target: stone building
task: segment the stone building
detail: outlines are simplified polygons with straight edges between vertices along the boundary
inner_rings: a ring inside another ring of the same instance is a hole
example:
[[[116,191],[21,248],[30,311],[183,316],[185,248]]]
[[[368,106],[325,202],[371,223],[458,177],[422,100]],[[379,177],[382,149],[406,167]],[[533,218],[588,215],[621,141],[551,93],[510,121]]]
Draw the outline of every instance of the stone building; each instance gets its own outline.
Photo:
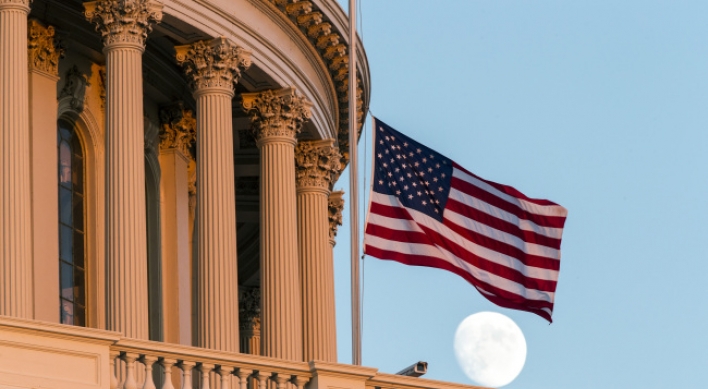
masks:
[[[0,0],[0,351],[0,388],[184,388],[268,387],[407,388],[451,388],[457,385],[379,373],[377,369],[337,364],[332,249],[343,206],[341,192],[331,191],[348,159],[348,67],[347,17],[334,0]],[[358,50],[356,108],[360,120],[367,108],[371,84],[364,50]]]

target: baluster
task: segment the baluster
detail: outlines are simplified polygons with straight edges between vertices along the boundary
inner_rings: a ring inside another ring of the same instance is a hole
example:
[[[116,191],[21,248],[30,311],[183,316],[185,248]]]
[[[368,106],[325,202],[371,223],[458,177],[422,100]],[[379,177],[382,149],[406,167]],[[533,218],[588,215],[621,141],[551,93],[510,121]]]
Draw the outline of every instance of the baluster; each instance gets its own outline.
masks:
[[[285,389],[286,385],[286,384],[290,379],[291,378],[289,375],[285,375],[276,373],[272,373],[271,379],[276,383],[276,388],[279,389]]]
[[[258,372],[255,376],[259,383],[259,385],[258,389],[268,389],[267,385],[267,381],[270,376],[270,373],[261,371],[258,371]]]
[[[180,367],[183,373],[182,376],[182,384],[181,389],[192,389],[192,370],[196,364],[193,362],[183,361],[180,363]]]
[[[126,353],[122,356],[126,366],[126,373],[125,380],[122,386],[125,389],[137,389],[137,385],[135,375],[135,363],[139,356],[138,354],[134,353]]]
[[[254,371],[246,369],[240,368],[239,367],[237,375],[239,378],[239,389],[248,389],[248,381],[249,377],[253,372]]]
[[[118,389],[119,385],[116,375],[116,365],[115,361],[120,355],[120,351],[110,351],[109,353],[110,385],[110,389]]]
[[[232,389],[231,386],[231,376],[234,370],[234,367],[230,366],[220,365],[218,372],[219,376],[220,374],[221,382],[220,389]]]
[[[305,385],[306,384],[310,381],[310,377],[293,376],[291,382],[295,385],[297,389],[303,389]]]
[[[201,374],[201,382],[200,389],[210,389],[210,372],[213,370],[214,366],[213,364],[209,364],[201,363],[199,367],[199,370]]]
[[[157,357],[144,355],[141,359],[141,361],[145,366],[145,380],[142,389],[156,389],[153,378],[153,364],[157,361]]]
[[[174,389],[172,378],[172,367],[177,361],[173,359],[164,359],[164,357],[161,361],[161,365],[163,366],[164,372],[164,380],[163,384],[162,389]]]

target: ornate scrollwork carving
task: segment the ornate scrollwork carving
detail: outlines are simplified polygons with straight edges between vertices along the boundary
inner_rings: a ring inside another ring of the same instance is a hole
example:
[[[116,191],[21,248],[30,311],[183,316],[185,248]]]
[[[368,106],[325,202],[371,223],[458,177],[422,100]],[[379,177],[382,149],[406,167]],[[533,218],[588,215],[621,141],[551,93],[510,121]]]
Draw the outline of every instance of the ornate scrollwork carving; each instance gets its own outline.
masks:
[[[261,318],[260,301],[261,299],[260,288],[251,288],[241,293],[239,304],[239,324],[242,331],[260,331]]]
[[[226,88],[232,91],[241,76],[241,72],[246,70],[251,65],[250,52],[232,43],[224,37],[220,37],[207,41],[199,41],[189,45],[175,47],[177,63],[183,67],[194,92],[203,88]]]
[[[163,5],[155,0],[99,0],[84,3],[85,15],[88,21],[96,24],[96,30],[101,33],[105,46],[110,46],[114,44],[130,44],[144,48],[146,37],[152,30],[152,25],[161,21]]]
[[[185,109],[182,101],[165,107],[160,110],[160,119],[161,123],[160,138],[160,149],[164,150],[172,148],[180,150],[185,157],[191,158],[193,157],[190,151],[192,145],[196,139],[196,119],[191,110]]]
[[[84,106],[86,87],[90,85],[88,81],[88,77],[80,71],[76,65],[68,70],[65,76],[65,83],[59,95],[59,98],[70,96],[71,98],[70,104],[71,108],[78,112],[83,112]]]
[[[297,187],[320,187],[329,190],[334,181],[334,179],[342,169],[341,162],[342,157],[337,147],[334,146],[332,139],[328,141],[305,141],[299,142],[295,150],[296,174]]]
[[[28,60],[30,69],[42,71],[57,76],[58,72],[59,59],[64,56],[64,49],[56,35],[54,27],[50,26],[45,26],[35,19],[28,20]]]
[[[294,88],[285,88],[277,90],[267,90],[262,92],[242,94],[242,103],[244,111],[251,115],[253,135],[257,141],[270,137],[288,137],[294,140],[296,135],[301,131],[303,123],[311,117],[311,111],[312,103],[303,97],[297,95]]]
[[[328,205],[329,213],[330,237],[333,242],[337,234],[338,226],[342,225],[342,213],[344,206],[343,191],[335,191],[330,194],[329,199]]]

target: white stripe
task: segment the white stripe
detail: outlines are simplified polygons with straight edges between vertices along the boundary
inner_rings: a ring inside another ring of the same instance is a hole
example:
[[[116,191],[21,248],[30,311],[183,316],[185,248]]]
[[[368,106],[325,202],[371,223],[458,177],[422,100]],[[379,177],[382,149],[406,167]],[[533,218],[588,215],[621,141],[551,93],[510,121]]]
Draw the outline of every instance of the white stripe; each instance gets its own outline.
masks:
[[[383,250],[392,251],[404,254],[413,255],[418,255],[434,257],[444,261],[470,274],[475,278],[479,280],[495,287],[520,296],[528,300],[535,300],[553,302],[554,297],[554,293],[540,291],[533,289],[528,289],[518,283],[477,268],[473,266],[449,252],[439,247],[423,244],[394,242],[375,236],[369,234],[365,234],[365,244]]]
[[[468,195],[456,189],[451,189],[449,197],[469,207],[485,213],[494,217],[519,226],[520,229],[532,232],[552,238],[557,239],[562,239],[563,228],[557,228],[540,226],[531,221],[519,218],[515,215],[487,203],[473,196]]]
[[[475,221],[448,209],[444,210],[444,219],[445,219],[463,228],[476,232],[489,238],[517,248],[527,254],[531,255],[544,257],[559,260],[560,258],[560,251],[553,248],[533,243],[526,242],[522,239],[512,234],[497,230],[484,224]]]
[[[369,224],[376,225],[399,231],[408,231],[424,233],[417,223],[429,228],[435,230],[447,239],[462,247],[465,250],[479,257],[508,268],[516,270],[526,277],[544,280],[557,281],[558,277],[558,271],[549,269],[527,266],[513,257],[498,252],[476,244],[466,239],[438,222],[419,212],[411,210],[411,214],[416,221],[388,217],[372,213],[369,217]]]
[[[533,203],[507,194],[502,192],[485,182],[478,179],[459,169],[453,169],[453,176],[469,183],[503,200],[516,205],[527,212],[538,215],[549,216],[556,216],[563,217],[567,216],[567,210],[563,207],[559,205],[548,205],[546,206]]]

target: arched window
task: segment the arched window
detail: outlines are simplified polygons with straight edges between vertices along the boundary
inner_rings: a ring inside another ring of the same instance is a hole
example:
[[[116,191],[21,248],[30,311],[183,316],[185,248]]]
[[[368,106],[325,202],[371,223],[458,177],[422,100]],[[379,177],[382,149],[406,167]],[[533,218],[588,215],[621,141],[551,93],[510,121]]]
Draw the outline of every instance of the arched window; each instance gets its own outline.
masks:
[[[59,186],[58,190],[59,208],[59,251],[60,295],[60,311],[61,323],[82,326],[86,326],[86,269],[85,246],[85,212],[84,157],[83,148],[73,125],[61,119],[58,123],[58,162]]]

